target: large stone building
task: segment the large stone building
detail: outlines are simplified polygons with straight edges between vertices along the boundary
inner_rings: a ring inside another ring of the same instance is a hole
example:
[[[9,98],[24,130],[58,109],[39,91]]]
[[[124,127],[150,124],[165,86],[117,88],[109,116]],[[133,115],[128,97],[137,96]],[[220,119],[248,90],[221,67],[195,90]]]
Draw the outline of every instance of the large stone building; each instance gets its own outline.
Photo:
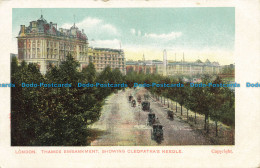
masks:
[[[124,75],[125,73],[125,61],[124,54],[123,50],[119,49],[100,48],[93,48],[89,47],[88,53],[89,57],[89,61],[93,63],[94,64],[97,71],[98,72],[99,72],[105,69],[105,67],[110,66],[112,70],[118,68]]]
[[[119,49],[97,48],[88,47],[88,39],[83,29],[81,32],[74,24],[70,29],[65,29],[61,28],[57,29],[57,24],[52,22],[48,23],[41,14],[41,18],[36,21],[31,21],[29,26],[21,25],[20,31],[18,37],[18,60],[21,61],[23,60],[29,63],[37,63],[42,73],[45,74],[50,66],[59,66],[60,62],[65,60],[67,55],[70,54],[80,63],[80,70],[88,65],[90,61],[94,63],[95,67],[98,72],[102,71],[106,66],[110,66],[113,69],[118,68],[125,75],[125,61],[124,54],[123,50]]]
[[[83,29],[81,32],[74,24],[70,29],[62,29],[64,28],[57,29],[57,24],[50,22],[49,24],[41,14],[41,18],[36,21],[31,21],[29,26],[21,25],[20,31],[18,37],[18,60],[24,60],[29,63],[38,63],[40,70],[44,75],[48,69],[49,65],[54,65],[59,66],[60,62],[65,60],[67,55],[70,53],[74,58],[80,62],[80,69],[88,65],[88,54],[87,56],[88,48],[88,39]]]
[[[136,61],[128,60],[126,63],[126,73],[130,73],[130,72],[134,71],[138,73],[153,74],[157,73],[156,72],[156,69],[157,65],[161,65],[162,63],[162,61],[154,60],[146,60],[140,61],[142,60]]]
[[[196,62],[174,61],[167,61],[167,63],[165,66],[165,61],[151,60],[147,60],[149,61],[127,61],[126,64],[126,69],[127,73],[134,71],[138,73],[144,73],[148,74],[149,73],[158,74],[166,76],[177,76],[181,75],[188,76],[193,76],[198,75],[209,74],[213,75],[214,74],[219,74],[221,71],[221,67],[218,62],[211,62],[207,59],[204,63],[200,60],[194,61]]]
[[[208,74],[212,75],[215,74],[219,74],[221,70],[221,67],[218,62],[211,62],[207,59],[204,63],[200,60],[198,60],[194,62],[190,62],[180,61],[181,62],[174,61],[170,61],[168,62],[166,67],[162,65],[157,66],[157,73],[163,75],[166,68],[166,72],[167,76],[174,76],[179,75],[192,76],[197,75]]]

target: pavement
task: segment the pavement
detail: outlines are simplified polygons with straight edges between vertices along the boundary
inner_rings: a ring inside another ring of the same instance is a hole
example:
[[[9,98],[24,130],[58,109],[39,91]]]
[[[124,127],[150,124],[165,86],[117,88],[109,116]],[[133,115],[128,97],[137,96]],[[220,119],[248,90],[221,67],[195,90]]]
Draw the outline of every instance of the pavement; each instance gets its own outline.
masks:
[[[99,120],[90,126],[91,132],[97,132],[96,138],[91,142],[91,146],[163,146],[186,145],[211,145],[211,142],[202,135],[196,132],[185,122],[174,116],[174,120],[167,119],[167,106],[163,106],[162,104],[151,97],[149,99],[151,106],[152,111],[156,116],[159,120],[160,124],[163,125],[163,130],[164,138],[162,142],[157,142],[151,139],[151,135],[152,127],[147,125],[148,113],[141,110],[141,104],[137,103],[137,107],[132,107],[128,100],[128,97],[131,93],[136,101],[139,95],[144,99],[144,94],[148,93],[147,89],[141,88],[136,89],[127,89],[124,91],[119,91],[118,93],[110,95],[106,100],[101,112],[101,116]]]

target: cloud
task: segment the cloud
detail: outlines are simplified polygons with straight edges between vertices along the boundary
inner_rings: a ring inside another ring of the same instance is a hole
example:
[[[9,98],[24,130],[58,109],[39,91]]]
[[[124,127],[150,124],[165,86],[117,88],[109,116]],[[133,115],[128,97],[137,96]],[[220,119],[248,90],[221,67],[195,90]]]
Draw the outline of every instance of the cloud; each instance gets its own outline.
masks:
[[[130,28],[130,33],[133,35],[141,37],[142,33],[140,30],[137,30],[133,28],[131,30]]]
[[[120,47],[120,45],[121,41],[117,39],[112,39],[114,40],[96,40],[90,41],[90,45],[94,47],[109,48],[119,49]]]
[[[138,34],[138,36],[141,36],[141,31],[139,29]]]
[[[75,23],[76,25],[80,30],[83,29],[88,37],[92,39],[92,38],[96,39],[105,38],[109,38],[117,36],[121,35],[120,34],[118,30],[114,25],[107,23],[104,21],[98,18],[97,18],[88,17],[81,21],[82,22]],[[73,24],[71,23],[66,23],[60,26],[63,28],[67,28],[67,29],[73,26]]]
[[[97,18],[94,18],[88,17],[86,18],[82,21],[78,23],[76,23],[76,26],[80,28],[84,27],[88,27],[89,28],[94,27],[102,23],[102,20],[101,20]],[[70,23],[66,23],[64,24],[60,27],[68,29],[74,25]]]
[[[118,30],[113,26],[109,24],[104,24],[106,25],[101,26],[101,29],[103,29],[103,31],[107,31],[112,34],[117,35],[118,35]]]
[[[132,28],[133,29],[130,29],[131,34],[135,35],[136,31],[136,30]]]
[[[144,35],[145,37],[150,38],[156,39],[165,40],[169,41],[177,38],[182,36],[182,32],[172,32],[168,34],[154,34],[156,33],[146,34]]]

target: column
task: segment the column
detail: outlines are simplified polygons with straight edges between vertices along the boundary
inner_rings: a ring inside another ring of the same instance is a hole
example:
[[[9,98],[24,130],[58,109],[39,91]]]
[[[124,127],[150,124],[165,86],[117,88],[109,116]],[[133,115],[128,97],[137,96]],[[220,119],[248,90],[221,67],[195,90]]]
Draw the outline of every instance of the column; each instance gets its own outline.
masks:
[[[36,53],[35,54],[35,58],[38,58],[38,40],[35,40],[35,49]]]
[[[34,41],[30,40],[30,44],[31,42],[30,47],[31,45],[30,55],[28,59],[32,58],[32,54],[33,54],[32,50],[33,42]]]

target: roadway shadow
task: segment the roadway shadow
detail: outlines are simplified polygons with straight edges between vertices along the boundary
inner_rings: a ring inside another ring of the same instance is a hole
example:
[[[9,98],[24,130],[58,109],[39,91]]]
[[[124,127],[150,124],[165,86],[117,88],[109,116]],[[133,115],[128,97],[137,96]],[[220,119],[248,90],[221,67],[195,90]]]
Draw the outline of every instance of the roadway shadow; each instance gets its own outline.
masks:
[[[91,144],[91,142],[95,140],[100,139],[100,137],[110,134],[110,132],[98,129],[88,129],[89,137],[88,135],[87,142],[90,146]]]

